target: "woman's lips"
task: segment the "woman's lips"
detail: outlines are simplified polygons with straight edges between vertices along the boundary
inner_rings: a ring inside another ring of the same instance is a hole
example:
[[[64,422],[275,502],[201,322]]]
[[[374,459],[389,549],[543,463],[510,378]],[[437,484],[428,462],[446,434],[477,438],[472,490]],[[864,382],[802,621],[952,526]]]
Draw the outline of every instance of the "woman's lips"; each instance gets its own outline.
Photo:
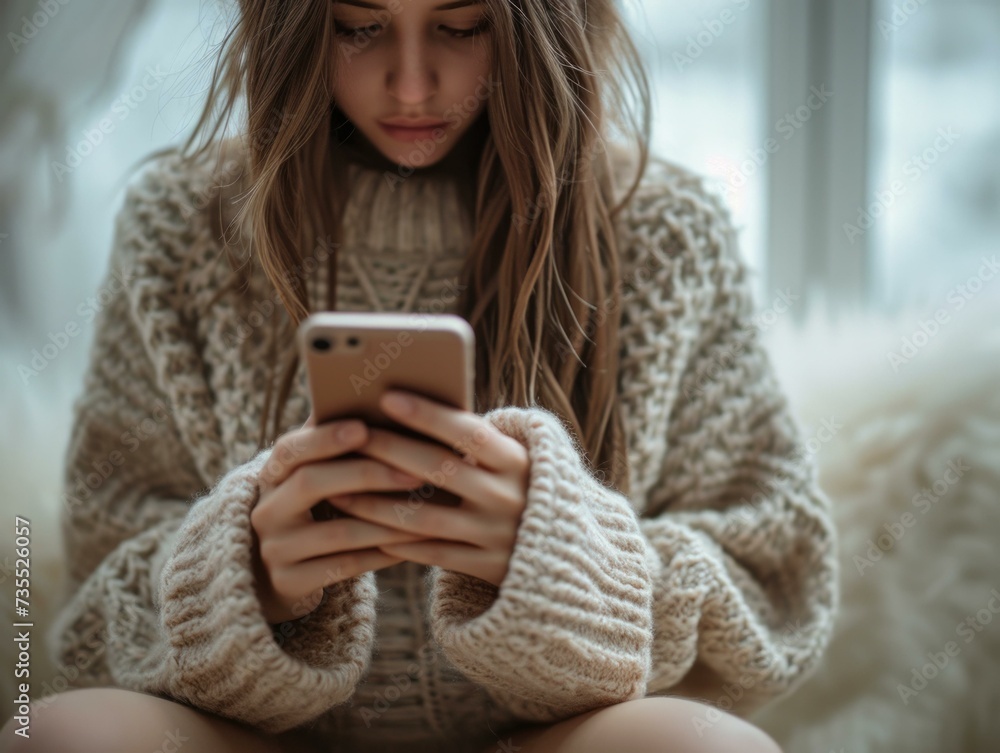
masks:
[[[415,128],[392,126],[380,122],[379,125],[390,137],[400,141],[410,142],[422,139],[430,139],[434,138],[437,131],[443,131],[446,123],[442,123],[437,125]]]

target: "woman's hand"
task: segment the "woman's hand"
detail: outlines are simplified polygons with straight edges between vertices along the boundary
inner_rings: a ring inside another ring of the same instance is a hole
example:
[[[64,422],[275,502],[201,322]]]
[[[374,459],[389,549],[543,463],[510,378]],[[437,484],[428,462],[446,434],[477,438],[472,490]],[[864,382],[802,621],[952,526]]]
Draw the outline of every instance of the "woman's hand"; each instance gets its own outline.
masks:
[[[461,503],[454,507],[425,502],[420,490],[412,491],[408,500],[393,499],[377,494],[342,494],[330,503],[358,518],[408,533],[425,540],[379,543],[378,548],[388,555],[477,577],[499,587],[506,574],[526,500],[531,461],[526,448],[517,440],[505,434],[481,416],[408,392],[393,389],[382,397],[381,408],[397,422],[445,445],[411,438],[386,429],[368,427],[369,438],[357,451],[461,497]],[[392,401],[396,396],[411,400],[412,410],[401,409]],[[463,455],[458,456],[446,448],[450,447]]]
[[[388,465],[365,458],[335,458],[356,449],[367,440],[367,427],[358,420],[328,422],[317,428],[312,414],[303,426],[279,437],[259,478],[260,498],[249,514],[253,536],[253,558],[257,592],[267,622],[274,624],[304,616],[319,606],[324,588],[357,575],[399,563],[403,558],[380,550],[378,545],[417,540],[421,537],[350,517],[319,521],[315,520],[310,509],[325,498],[335,504],[338,495],[355,493],[362,490],[400,491],[417,487],[421,480],[398,477]],[[342,437],[339,429],[353,426],[357,431],[353,437]]]

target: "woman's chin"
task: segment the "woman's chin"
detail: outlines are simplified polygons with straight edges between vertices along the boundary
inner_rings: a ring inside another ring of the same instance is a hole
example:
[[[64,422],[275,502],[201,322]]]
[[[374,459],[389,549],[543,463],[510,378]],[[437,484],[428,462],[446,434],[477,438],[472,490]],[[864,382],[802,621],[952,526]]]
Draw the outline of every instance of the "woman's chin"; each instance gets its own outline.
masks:
[[[387,158],[401,167],[417,170],[433,166],[441,162],[451,151],[451,142],[447,141],[439,144],[431,142],[427,143],[415,142],[390,148],[380,149],[381,153]]]

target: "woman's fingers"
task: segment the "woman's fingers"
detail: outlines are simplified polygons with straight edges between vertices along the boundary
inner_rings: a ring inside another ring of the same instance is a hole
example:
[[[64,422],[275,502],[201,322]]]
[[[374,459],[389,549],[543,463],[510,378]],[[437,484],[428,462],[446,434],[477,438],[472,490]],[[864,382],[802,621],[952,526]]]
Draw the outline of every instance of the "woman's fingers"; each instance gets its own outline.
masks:
[[[527,452],[525,447],[516,439],[505,434],[481,416],[471,412],[458,409],[408,391],[388,390],[381,400],[381,406],[388,415],[405,426],[440,442],[461,454],[468,465],[483,465],[494,470],[502,470],[516,465]],[[412,400],[413,409],[404,413],[393,408],[390,396],[400,395]]]
[[[276,441],[270,457],[261,472],[259,480],[261,492],[278,487],[298,469],[315,461],[329,459],[346,453],[362,445],[367,440],[367,426],[359,420],[352,420],[330,422],[317,427],[305,425],[298,429],[287,432]]]
[[[270,572],[271,587],[277,592],[297,595],[288,608],[278,611],[279,616],[268,618],[273,623],[298,618],[310,613],[317,607],[322,597],[322,589],[368,571],[379,570],[405,560],[373,548],[335,554],[298,563],[294,565],[276,568]]]
[[[412,438],[390,430],[369,427],[369,440],[358,450],[362,454],[392,465],[419,479],[423,482],[449,491],[479,507],[487,506],[491,507],[508,502],[513,505],[516,501],[514,491],[506,487],[496,474],[485,468],[471,466],[457,458],[445,448],[436,443]]]
[[[470,542],[478,545],[482,541],[488,540],[489,534],[481,523],[481,518],[470,510],[455,507],[433,504],[420,504],[415,507],[401,501],[376,494],[352,494],[329,499],[334,507],[362,519],[387,528],[395,528],[425,538]]]
[[[371,570],[377,570],[402,562],[402,558],[380,550],[377,546],[420,541],[421,537],[354,519],[346,518],[337,520],[311,523],[300,527],[292,533],[268,538],[260,542],[258,576],[264,579],[262,606],[270,623],[296,619],[313,611],[320,602],[324,588]]]
[[[505,576],[509,567],[508,558],[500,551],[483,549],[479,547],[457,542],[436,540],[423,541],[384,545],[381,549],[391,555],[398,555],[406,560],[427,565],[437,565],[444,569],[467,574],[481,579],[499,587]]]
[[[409,477],[378,461],[361,456],[343,457],[367,441],[367,429],[361,421],[352,420],[309,427],[311,415],[304,426],[280,436],[258,479],[261,494],[249,512],[253,541],[255,586],[265,616],[271,624],[288,619],[293,604],[302,607],[302,597],[321,595],[324,586],[366,571],[391,565],[400,560],[376,549],[379,543],[413,541],[413,536],[397,531],[377,531],[377,527],[354,519],[341,519],[318,523],[310,513],[318,501],[363,490],[394,491],[410,489],[420,484],[419,479]],[[315,563],[325,561],[331,566],[319,572]],[[296,535],[297,530],[307,537],[305,548]],[[358,429],[352,437],[341,430],[351,427]],[[314,603],[298,616],[316,608]]]
[[[295,564],[314,558],[341,552],[375,548],[383,544],[412,542],[422,540],[422,536],[408,532],[386,527],[360,519],[348,517],[319,522],[315,521],[284,534],[269,539],[261,543],[260,551],[262,559],[267,563],[279,563]]]
[[[373,459],[360,457],[347,459],[343,458],[325,462],[315,461],[299,467],[277,488],[260,501],[251,512],[256,526],[262,525],[273,530],[283,530],[314,521],[310,511],[320,501],[328,499],[333,503],[333,497],[365,491],[397,491],[410,489],[422,485],[420,479],[402,474],[392,467]]]

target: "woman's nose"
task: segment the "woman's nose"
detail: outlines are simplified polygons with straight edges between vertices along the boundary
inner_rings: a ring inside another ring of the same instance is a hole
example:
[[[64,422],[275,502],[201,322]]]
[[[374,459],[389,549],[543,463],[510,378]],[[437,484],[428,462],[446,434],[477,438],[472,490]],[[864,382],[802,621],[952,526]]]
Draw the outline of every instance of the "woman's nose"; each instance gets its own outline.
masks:
[[[400,45],[399,54],[387,75],[387,88],[390,94],[405,104],[419,104],[427,100],[436,92],[438,85],[437,73],[434,67],[432,57],[427,46],[417,41],[404,42]]]

